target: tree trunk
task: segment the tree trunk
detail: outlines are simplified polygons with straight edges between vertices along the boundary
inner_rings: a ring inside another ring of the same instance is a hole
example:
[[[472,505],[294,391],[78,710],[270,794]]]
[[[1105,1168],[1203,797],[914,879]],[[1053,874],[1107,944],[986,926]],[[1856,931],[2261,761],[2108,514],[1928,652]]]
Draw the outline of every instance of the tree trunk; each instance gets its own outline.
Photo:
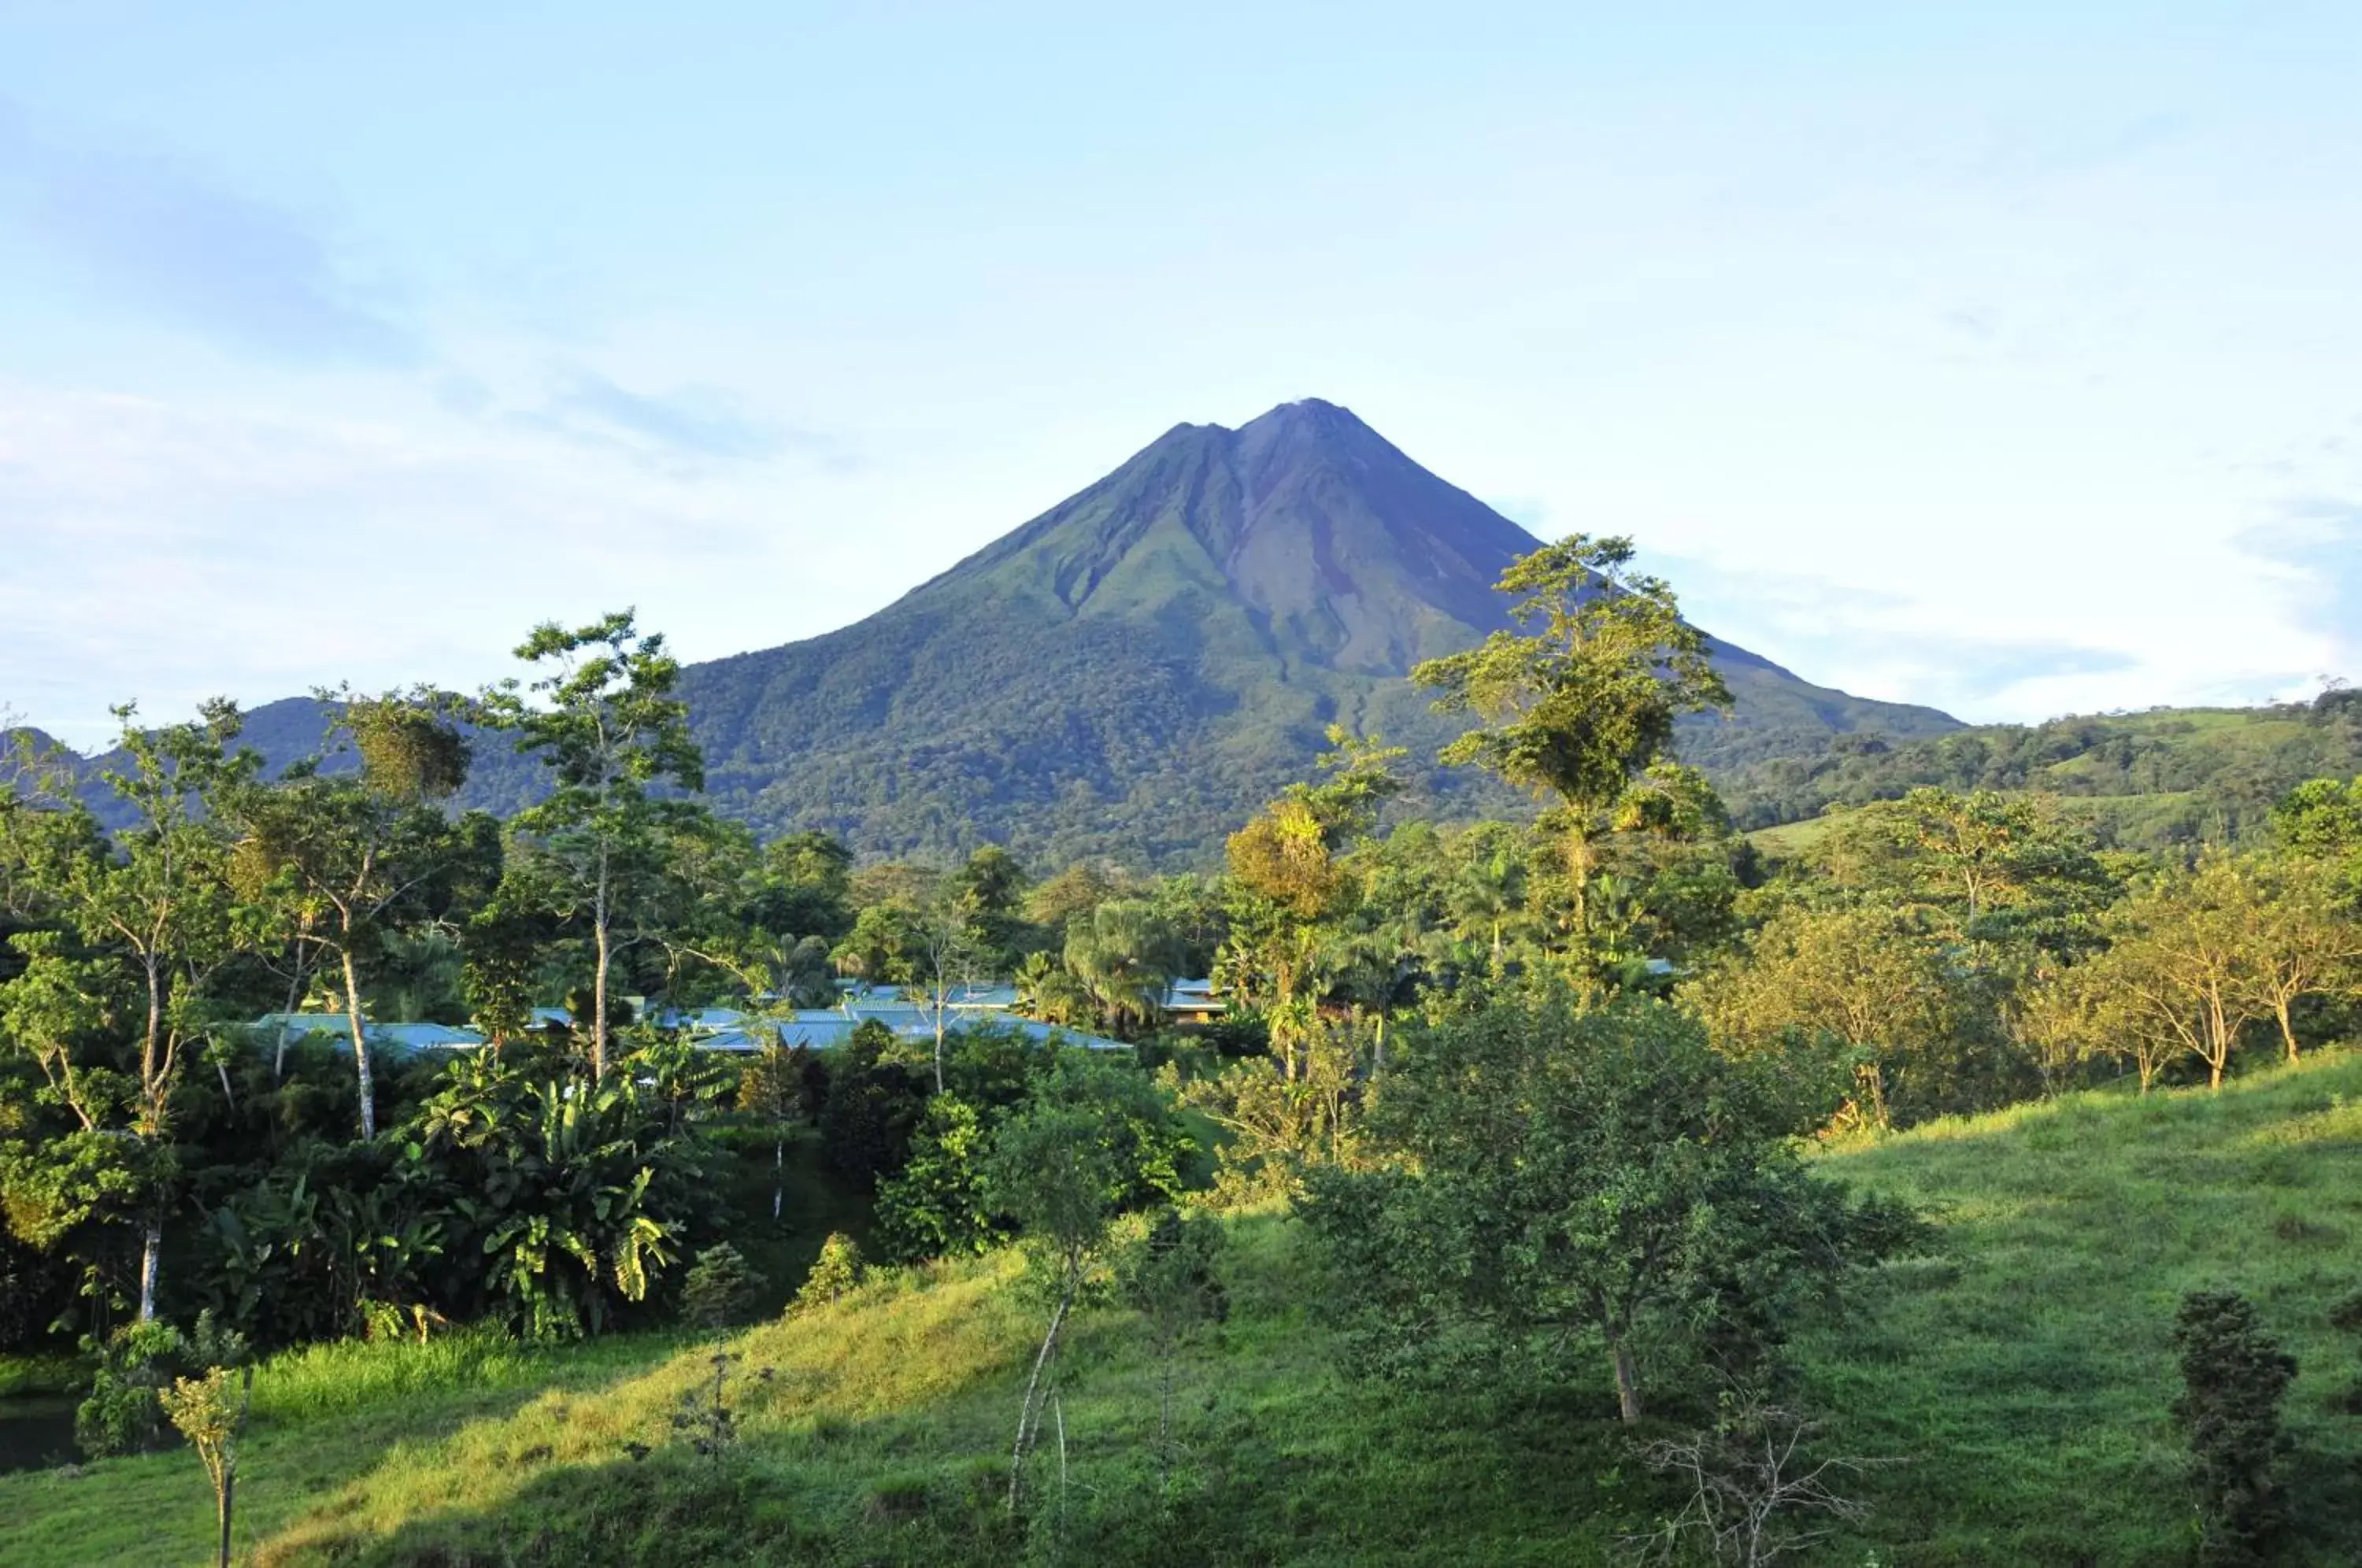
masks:
[[[160,963],[150,955],[145,966],[148,994],[148,1009],[141,1063],[142,1091],[151,1132],[161,1131],[164,1094],[158,1057],[162,1031],[163,979]]]
[[[2300,1061],[2300,1049],[2292,1029],[2291,1002],[2285,995],[2275,999],[2275,1017],[2283,1041],[2287,1061],[2292,1065]]]
[[[1867,1103],[1867,1112],[1871,1124],[1881,1131],[1886,1130],[1890,1124],[1882,1064],[1872,1059],[1856,1068],[1857,1082]]]
[[[603,1078],[607,1061],[607,993],[611,957],[611,935],[609,926],[609,874],[606,850],[602,845],[601,851],[599,878],[594,912],[596,952],[592,1044],[593,1079]]]
[[[1025,1393],[1012,1453],[1012,1465],[1009,1495],[1009,1511],[1013,1515],[1021,1504],[1023,1466],[1031,1448],[1034,1427],[1038,1421],[1039,1398],[1044,1372],[1054,1355],[1060,1332],[1079,1283],[1079,1270],[1069,1268],[1065,1284],[1037,1355]]]
[[[1588,823],[1579,821],[1572,829],[1567,856],[1573,898],[1574,933],[1579,942],[1587,941],[1590,930],[1588,901],[1588,884],[1595,867],[1595,854]]]
[[[250,1408],[254,1366],[249,1361],[242,1370],[240,1404],[229,1438],[225,1441],[218,1458],[219,1474],[217,1496],[220,1533],[218,1568],[230,1568],[232,1539],[234,1494],[237,1459],[236,1434],[241,1431]]]
[[[782,1213],[784,1183],[784,1137],[775,1139],[775,1183],[773,1210],[773,1219],[776,1225],[779,1220]]]
[[[1628,1343],[1621,1335],[1610,1337],[1621,1420],[1627,1424],[1638,1421],[1643,1413],[1638,1386],[1636,1367]]]
[[[375,1137],[373,1082],[366,1041],[361,1001],[358,988],[357,969],[348,935],[341,954],[351,1043],[355,1052],[361,1131],[364,1142]]]
[[[308,911],[303,916],[296,940],[287,999],[274,1055],[273,1079],[275,1085],[282,1080],[284,1056],[291,1036],[290,1017],[295,1013],[302,1000],[304,977],[304,944],[308,938],[312,917]]]
[[[2219,992],[2209,995],[2206,1020],[2206,1061],[2210,1070],[2209,1090],[2220,1091],[2231,1043]]]
[[[157,1285],[160,1264],[161,1230],[160,1222],[152,1219],[145,1226],[140,1270],[140,1292],[138,1317],[141,1323],[152,1321],[155,1316]]]
[[[1171,1421],[1170,1416],[1175,1380],[1175,1345],[1169,1338],[1161,1347],[1160,1415],[1158,1453],[1161,1489],[1169,1490],[1172,1468]]]

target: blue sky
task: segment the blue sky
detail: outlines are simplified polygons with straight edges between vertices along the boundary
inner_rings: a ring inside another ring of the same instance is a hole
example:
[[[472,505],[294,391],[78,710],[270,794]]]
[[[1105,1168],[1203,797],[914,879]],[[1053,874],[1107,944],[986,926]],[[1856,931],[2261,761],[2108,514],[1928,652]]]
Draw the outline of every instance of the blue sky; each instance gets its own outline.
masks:
[[[324,683],[492,679],[529,623],[632,603],[692,658],[772,645],[846,624],[1079,487],[1179,420],[1238,423],[1289,397],[1346,403],[1420,460],[1542,532],[1632,532],[1702,624],[1830,684],[1986,718],[2302,694],[2362,667],[2362,7],[2312,4],[1922,6],[1220,5],[304,6],[0,0],[0,707],[86,744],[127,697],[160,716],[219,690],[256,702]]]

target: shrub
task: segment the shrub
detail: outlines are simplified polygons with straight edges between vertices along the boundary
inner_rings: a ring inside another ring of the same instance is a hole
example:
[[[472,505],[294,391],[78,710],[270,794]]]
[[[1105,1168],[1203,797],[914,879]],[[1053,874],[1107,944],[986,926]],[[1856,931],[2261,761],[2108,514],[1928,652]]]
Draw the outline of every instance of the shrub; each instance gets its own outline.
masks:
[[[701,1329],[719,1330],[745,1320],[765,1282],[732,1244],[724,1242],[701,1251],[685,1279],[680,1306],[684,1320]]]
[[[2362,1341],[2362,1292],[2356,1292],[2334,1308],[2329,1317],[2330,1325],[2339,1331]],[[2349,1415],[2362,1416],[2362,1375],[2333,1397],[2333,1407]]]
[[[95,1349],[98,1358],[91,1392],[76,1411],[75,1441],[92,1459],[122,1454],[157,1446],[166,1423],[159,1395],[187,1354],[187,1342],[170,1323],[152,1320],[124,1325],[98,1345],[85,1340],[85,1349]]]
[[[2252,1560],[2281,1522],[2283,1510],[2276,1473],[2278,1461],[2290,1444],[2280,1430],[2280,1405],[2298,1365],[2257,1323],[2253,1305],[2236,1293],[2201,1291],[2184,1296],[2173,1338],[2180,1353],[2185,1391],[2173,1406],[2174,1416],[2188,1436],[2203,1537],[2201,1550],[2211,1562]]]
[[[985,1132],[977,1110],[956,1096],[945,1093],[931,1100],[902,1173],[880,1185],[877,1207],[879,1237],[889,1261],[910,1263],[943,1256],[982,1253],[995,1235],[986,1200],[981,1165]]]
[[[828,1236],[811,1271],[789,1308],[791,1313],[834,1302],[861,1283],[865,1267],[860,1252],[853,1239],[840,1231]]]
[[[161,1320],[124,1325],[102,1344],[84,1339],[84,1349],[97,1357],[91,1392],[75,1413],[75,1441],[87,1455],[96,1458],[138,1452],[160,1445],[166,1430],[166,1413],[160,1395],[180,1376],[211,1368],[238,1365],[247,1359],[248,1343],[237,1331],[221,1329],[211,1311],[203,1312],[188,1336]]]

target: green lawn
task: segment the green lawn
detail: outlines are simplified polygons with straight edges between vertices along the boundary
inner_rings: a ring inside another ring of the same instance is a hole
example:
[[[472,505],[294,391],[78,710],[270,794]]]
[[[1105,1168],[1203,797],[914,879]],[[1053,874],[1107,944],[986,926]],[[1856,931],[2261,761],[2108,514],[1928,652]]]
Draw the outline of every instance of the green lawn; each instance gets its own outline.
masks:
[[[670,1425],[683,1396],[711,1375],[710,1349],[631,1341],[549,1352],[427,1347],[414,1372],[359,1370],[387,1353],[341,1349],[265,1369],[243,1496],[256,1562],[414,1563],[1592,1563],[1670,1499],[1628,1452],[1605,1386],[1482,1398],[1414,1395],[1343,1377],[1294,1224],[1268,1212],[1232,1222],[1231,1320],[1182,1370],[1173,1478],[1161,1485],[1155,1447],[1157,1374],[1134,1320],[1109,1309],[1084,1316],[1070,1364],[1065,1524],[1021,1540],[999,1507],[1008,1440],[1038,1310],[1011,1253],[889,1279],[834,1307],[734,1336],[728,1389],[741,1435],[718,1460],[689,1452]],[[2288,1410],[2300,1452],[2289,1469],[2305,1524],[2289,1562],[2362,1562],[2362,1424],[2329,1402],[2362,1373],[2362,1358],[2325,1327],[2329,1305],[2362,1286],[2362,1057],[2345,1055],[2235,1082],[2221,1094],[2097,1095],[1953,1123],[1825,1156],[1831,1172],[1938,1210],[1940,1253],[1889,1268],[1854,1322],[1804,1342],[1807,1388],[1828,1413],[1834,1451],[1902,1460],[1862,1483],[1873,1517],[1819,1559],[1829,1562],[2143,1564],[2185,1561],[2191,1532],[2167,1408],[2177,1387],[2169,1329],[2180,1293],[2205,1286],[2244,1289],[2303,1364]],[[210,1507],[195,1461],[179,1453],[99,1463],[76,1475],[0,1476],[0,1562],[200,1562]],[[1054,1433],[1035,1485],[1057,1495]]]

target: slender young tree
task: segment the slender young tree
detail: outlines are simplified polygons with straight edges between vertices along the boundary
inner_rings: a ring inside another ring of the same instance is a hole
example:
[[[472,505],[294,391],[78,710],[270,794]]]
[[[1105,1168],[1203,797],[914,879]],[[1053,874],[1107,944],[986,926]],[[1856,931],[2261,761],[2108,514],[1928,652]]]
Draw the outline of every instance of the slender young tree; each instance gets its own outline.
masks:
[[[994,1209],[1017,1220],[1029,1252],[1029,1266],[1041,1271],[1050,1313],[1022,1399],[1012,1453],[1009,1504],[1012,1514],[1021,1507],[1025,1469],[1044,1410],[1056,1400],[1057,1363],[1069,1319],[1082,1298],[1086,1282],[1106,1249],[1112,1219],[1128,1199],[1160,1196],[1169,1201],[1179,1188],[1175,1159],[1186,1145],[1170,1123],[1163,1100],[1138,1077],[1069,1059],[999,1126],[984,1165],[985,1191]]]
[[[1186,1215],[1177,1209],[1166,1209],[1119,1261],[1116,1284],[1120,1300],[1140,1314],[1158,1365],[1159,1377],[1157,1452],[1161,1484],[1170,1486],[1174,1453],[1173,1409],[1179,1351],[1193,1331],[1227,1317],[1228,1292],[1217,1275],[1225,1235],[1219,1222],[1205,1215]]]
[[[804,1077],[810,1053],[803,1047],[789,1048],[773,1041],[747,1060],[735,1092],[737,1108],[753,1118],[774,1137],[774,1186],[772,1218],[775,1224],[782,1218],[784,1194],[784,1149],[790,1129],[807,1112]]]
[[[948,1030],[957,1004],[977,979],[985,958],[955,886],[940,880],[931,890],[927,902],[912,911],[910,928],[911,939],[905,994],[931,1021],[933,1037],[933,1072],[935,1093],[945,1093]]]
[[[253,1368],[249,1363],[240,1372],[236,1403],[231,1399],[231,1376],[228,1369],[215,1365],[200,1378],[180,1377],[171,1389],[160,1391],[160,1402],[165,1414],[196,1451],[208,1474],[216,1499],[218,1534],[217,1568],[230,1568],[237,1441],[250,1405]]]
[[[1015,1216],[1046,1273],[1052,1308],[1021,1405],[1013,1449],[1008,1506],[1012,1513],[1021,1507],[1025,1465],[1035,1441],[1067,1322],[1092,1264],[1104,1246],[1121,1186],[1120,1173],[1102,1134],[1103,1116],[1080,1105],[1041,1104],[1026,1108],[1010,1118],[997,1137],[988,1173],[988,1187],[999,1207]]]
[[[547,672],[522,690],[514,679],[485,692],[485,713],[516,733],[518,750],[538,756],[549,772],[550,794],[515,818],[515,829],[541,840],[550,858],[564,869],[576,912],[590,926],[595,956],[590,1041],[594,1076],[604,1077],[610,1055],[610,981],[619,931],[630,921],[635,896],[658,867],[664,842],[695,810],[667,790],[701,791],[704,762],[690,734],[686,704],[677,695],[680,671],[659,634],[641,635],[628,609],[572,630],[552,622],[542,624],[515,650],[518,657]]]

